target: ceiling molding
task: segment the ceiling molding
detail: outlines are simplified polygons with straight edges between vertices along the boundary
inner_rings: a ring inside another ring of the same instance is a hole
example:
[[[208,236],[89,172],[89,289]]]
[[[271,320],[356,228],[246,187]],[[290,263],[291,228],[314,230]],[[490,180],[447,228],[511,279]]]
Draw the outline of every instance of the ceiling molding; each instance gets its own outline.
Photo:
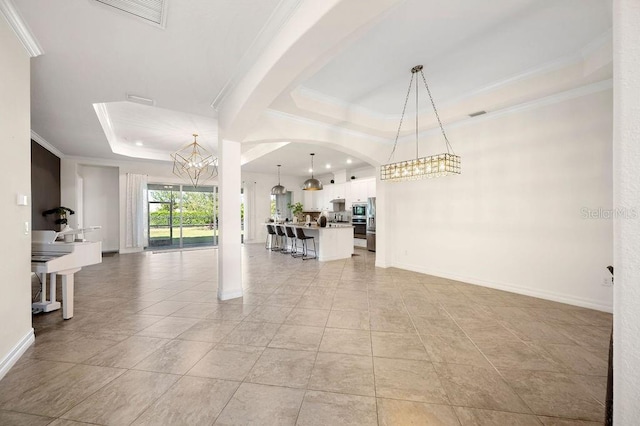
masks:
[[[529,69],[512,76],[490,84],[457,97],[448,100],[442,103],[443,107],[460,102],[467,99],[493,91],[498,90],[510,85],[548,73],[572,66],[585,61],[588,56],[592,54],[606,42],[607,38],[611,36],[611,31],[604,33],[593,41],[586,45],[577,53],[562,57],[557,59]]]
[[[300,123],[317,127],[333,131],[337,131],[343,134],[378,142],[387,143],[389,139],[353,130],[319,121],[271,109],[265,110],[265,115],[266,115],[281,119],[290,120]]]
[[[31,139],[33,140],[53,154],[57,156],[59,158],[64,158],[65,156],[63,153],[48,142],[41,136],[35,132],[36,131],[31,130]]]
[[[272,13],[269,18],[247,50],[243,55],[231,78],[225,84],[210,105],[213,109],[217,111],[228,95],[234,89],[238,82],[242,79],[255,63],[256,59],[260,56],[274,37],[290,19],[303,0],[280,0],[279,4]]]
[[[291,142],[277,142],[268,144],[266,143],[260,144],[248,150],[241,155],[241,166],[272,152],[281,148],[289,144]]]
[[[36,57],[41,55],[44,53],[41,47],[25,21],[11,0],[0,0],[0,11],[5,18],[24,47],[30,57]]]
[[[446,128],[450,129],[478,123],[484,121],[492,120],[510,114],[547,106],[614,88],[613,87],[613,79],[609,79],[554,94],[549,96],[491,111],[476,117],[468,117],[447,123]],[[429,129],[419,132],[417,136],[426,136],[432,134],[440,134],[441,130],[436,126]],[[399,137],[398,142],[411,141],[415,141],[415,133]]]
[[[396,120],[400,118],[400,114],[389,114],[381,113],[372,109],[331,96],[310,88],[300,85],[290,95],[298,107],[299,105],[299,98],[305,98],[339,107],[349,111],[358,113],[382,120]]]
[[[577,52],[531,68],[516,74],[447,100],[441,103],[441,108],[445,108],[478,96],[502,89],[510,85],[518,83],[580,63],[584,63],[587,59],[607,43],[612,43],[612,33],[609,29]],[[335,107],[347,111],[369,117],[379,122],[380,120],[397,122],[400,118],[400,114],[384,114],[363,106],[330,96],[316,90],[301,85],[291,92],[291,97],[298,108],[316,113],[321,113],[316,110],[308,110],[301,102],[305,99]],[[431,114],[431,106],[426,106],[421,109],[420,115]]]

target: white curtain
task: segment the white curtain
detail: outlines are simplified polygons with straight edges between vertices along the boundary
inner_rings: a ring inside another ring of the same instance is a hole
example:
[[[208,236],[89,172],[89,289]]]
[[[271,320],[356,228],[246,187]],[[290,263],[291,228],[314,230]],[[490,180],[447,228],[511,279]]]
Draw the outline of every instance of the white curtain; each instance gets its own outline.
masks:
[[[128,173],[126,181],[126,197],[125,220],[125,244],[126,248],[145,248],[148,244],[148,221],[147,184],[147,175],[141,175]]]

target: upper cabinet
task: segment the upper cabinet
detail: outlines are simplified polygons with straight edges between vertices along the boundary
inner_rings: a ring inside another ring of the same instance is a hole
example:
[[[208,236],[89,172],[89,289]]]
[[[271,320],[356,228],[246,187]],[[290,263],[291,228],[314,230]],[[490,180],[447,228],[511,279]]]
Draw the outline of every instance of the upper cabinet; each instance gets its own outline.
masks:
[[[365,179],[358,179],[350,181],[350,198],[347,202],[347,204],[351,203],[366,202],[368,197],[375,197],[375,188],[376,182],[375,178],[367,178]]]
[[[345,208],[349,211],[351,203],[358,202],[366,202],[368,197],[375,197],[376,178],[355,179],[345,183],[333,184],[328,184],[324,185],[324,189],[320,191],[304,191],[303,201],[304,210],[311,212],[324,210],[333,211],[333,205],[331,201],[335,199],[345,199]]]

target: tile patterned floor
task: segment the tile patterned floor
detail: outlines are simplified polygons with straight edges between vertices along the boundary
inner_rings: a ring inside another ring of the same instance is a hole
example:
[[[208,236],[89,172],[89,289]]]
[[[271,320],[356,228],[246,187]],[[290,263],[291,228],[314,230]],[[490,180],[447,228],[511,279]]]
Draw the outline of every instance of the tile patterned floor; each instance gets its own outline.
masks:
[[[74,319],[63,322],[60,311],[35,316],[36,343],[0,383],[0,425],[76,425],[80,424],[151,425],[534,425],[593,425],[602,424],[611,315],[604,313],[395,269],[375,269],[373,254],[360,249],[351,260],[323,263],[302,260],[265,250],[259,245],[247,245],[243,250],[245,298],[224,302],[216,301],[215,266],[217,250],[207,250],[105,257],[102,264],[86,268],[76,275],[76,310]]]

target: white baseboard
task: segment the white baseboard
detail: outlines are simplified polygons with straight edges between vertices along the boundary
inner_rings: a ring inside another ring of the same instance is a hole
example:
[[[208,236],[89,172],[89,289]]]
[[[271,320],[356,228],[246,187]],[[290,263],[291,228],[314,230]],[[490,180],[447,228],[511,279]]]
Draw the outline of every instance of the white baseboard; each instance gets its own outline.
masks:
[[[24,353],[31,345],[35,340],[34,330],[32,327],[29,332],[18,342],[0,362],[0,380],[4,377],[11,368],[20,358]]]
[[[243,296],[243,291],[242,290],[238,291],[225,293],[218,293],[218,299],[223,301],[238,298]]]
[[[504,283],[499,283],[476,278],[458,275],[440,271],[429,270],[418,266],[394,262],[391,266],[407,270],[463,282],[466,283],[510,292],[568,304],[611,313],[614,311],[612,306],[603,304],[598,301],[591,300],[562,293],[520,286]]]
[[[132,248],[120,248],[119,253],[120,254],[124,254],[139,253],[144,251],[144,248],[142,247],[134,247]]]

